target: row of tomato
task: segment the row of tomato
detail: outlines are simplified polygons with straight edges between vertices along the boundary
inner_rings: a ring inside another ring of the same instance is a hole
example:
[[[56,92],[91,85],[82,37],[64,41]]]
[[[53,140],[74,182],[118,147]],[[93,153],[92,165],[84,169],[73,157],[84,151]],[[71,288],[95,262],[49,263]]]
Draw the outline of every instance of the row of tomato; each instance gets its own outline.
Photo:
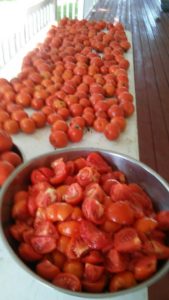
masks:
[[[80,157],[73,160],[64,161],[62,157],[55,160],[48,166],[42,166],[33,170],[30,174],[30,182],[26,190],[19,190],[14,196],[12,210],[13,225],[9,228],[11,233],[18,243],[17,251],[20,257],[42,277],[57,286],[75,291],[99,292],[108,291],[113,292],[123,289],[132,287],[152,276],[158,269],[159,260],[169,259],[169,248],[166,243],[167,232],[169,228],[169,211],[155,212],[152,201],[145,191],[137,183],[127,183],[127,179],[124,173],[115,169],[98,153],[91,153],[84,157]]]
[[[68,141],[75,142],[80,141],[84,133],[84,127],[93,127],[96,131],[104,133],[105,137],[111,140],[117,139],[126,126],[125,118],[130,116],[134,112],[133,97],[129,90],[129,81],[127,71],[129,67],[129,62],[124,58],[125,53],[130,47],[123,25],[119,23],[114,24],[102,21],[72,20],[64,19],[56,26],[52,26],[48,32],[45,40],[24,57],[21,72],[14,78],[9,81],[5,79],[0,79],[0,125],[4,130],[10,134],[15,134],[22,131],[31,135],[37,128],[41,128],[47,125],[52,125],[59,120],[66,122],[71,121],[70,130],[75,138],[70,134],[61,127],[57,129],[52,128],[49,140],[54,147],[63,147],[67,145]],[[26,110],[29,106],[36,111],[30,116]],[[75,117],[81,117],[80,126],[78,119]]]
[[[4,131],[5,130],[0,129],[0,187],[1,187],[10,174],[13,172],[16,167],[22,163],[22,157],[18,150],[16,149],[12,139],[10,135]]]

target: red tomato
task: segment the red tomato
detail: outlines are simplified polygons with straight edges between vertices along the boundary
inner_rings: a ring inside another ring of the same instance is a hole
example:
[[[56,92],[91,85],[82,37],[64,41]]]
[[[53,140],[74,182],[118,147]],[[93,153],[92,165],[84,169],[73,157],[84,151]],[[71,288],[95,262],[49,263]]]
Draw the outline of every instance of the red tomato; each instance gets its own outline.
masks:
[[[115,292],[119,290],[124,290],[122,289],[130,288],[136,285],[137,283],[133,274],[133,273],[128,271],[124,271],[124,272],[114,275],[110,281],[109,287],[109,291],[111,292]]]
[[[58,224],[57,228],[60,234],[63,235],[70,237],[74,236],[74,235],[79,233],[79,223],[80,222],[71,220],[69,221],[65,221]]]
[[[105,195],[105,194],[102,188],[101,187],[98,183],[93,183],[89,184],[86,188],[84,194],[86,199],[87,198],[91,198],[96,199],[100,202],[102,203],[104,199]]]
[[[94,122],[93,126],[95,130],[99,132],[103,132],[105,128],[108,123],[107,119],[106,118],[98,117]]]
[[[49,187],[47,188],[45,189],[47,190],[40,191],[35,198],[35,202],[37,207],[46,207],[51,204],[57,201],[57,196],[56,191],[53,187]]]
[[[72,118],[70,122],[70,126],[74,126],[78,125],[79,126],[83,129],[85,126],[85,119],[84,121],[83,117],[79,116],[75,116],[77,117]]]
[[[160,228],[161,229],[165,230],[169,230],[169,211],[160,211],[158,214],[157,212],[156,219],[158,221],[158,225]]]
[[[41,259],[42,259],[42,255],[34,250],[32,246],[29,244],[25,243],[21,243],[19,246],[18,251],[20,256],[24,261],[29,262],[37,261]]]
[[[28,117],[26,117],[20,120],[20,127],[23,132],[28,134],[32,134],[36,129],[35,123],[34,120]]]
[[[110,166],[106,161],[99,153],[93,152],[91,153],[90,153],[87,157],[86,161],[88,166],[93,167],[94,167],[101,173],[105,173],[111,171],[111,167]]]
[[[91,249],[102,250],[103,250],[110,246],[112,242],[110,238],[106,235],[106,233],[102,231],[98,228],[91,222],[84,220],[82,220],[80,226],[80,234],[82,238],[87,244]]]
[[[68,203],[73,204],[77,204],[81,202],[83,198],[83,192],[82,187],[78,184],[80,183],[75,182],[68,186],[68,187],[63,197],[64,200]]]
[[[81,141],[81,140],[83,136],[83,130],[81,126],[75,124],[70,126],[69,125],[68,132],[68,136],[71,142],[77,142]]]
[[[85,264],[84,276],[85,280],[92,282],[97,282],[103,274],[104,270],[104,267],[102,266],[92,264],[88,263]]]
[[[43,260],[36,265],[36,270],[37,274],[44,278],[45,279],[49,280],[53,280],[60,271],[58,267],[52,263],[47,259],[45,259]]]
[[[60,130],[66,132],[68,131],[68,127],[67,123],[63,120],[56,120],[52,125],[52,131]]]
[[[73,208],[70,204],[64,203],[54,203],[50,205],[46,208],[46,214],[48,219],[53,222],[59,221],[63,221],[67,219],[71,214],[73,212]]]
[[[118,138],[120,134],[120,128],[118,124],[112,121],[110,122],[112,123],[108,123],[105,128],[104,130],[104,134],[106,138],[110,140],[114,140]]]
[[[10,233],[12,234],[13,238],[17,239],[16,240],[21,242],[22,240],[23,242],[23,233],[29,228],[27,224],[21,221],[17,223],[12,225],[10,228]]]
[[[139,219],[135,222],[134,226],[137,231],[141,233],[148,234],[152,232],[158,225],[158,223],[155,219],[146,217],[144,217]]]
[[[65,255],[56,249],[50,254],[51,256],[52,261],[54,264],[55,265],[59,267],[59,269],[62,269],[64,264],[66,260],[66,259]]]
[[[97,199],[91,198],[87,197],[89,198],[85,198],[82,204],[82,211],[86,219],[90,220],[91,221],[95,224],[102,224],[104,222],[105,218],[104,211],[104,207]]]
[[[106,215],[108,218],[110,220],[119,224],[124,225],[129,225],[133,224],[135,215],[134,216],[134,211],[131,206],[129,202],[125,201],[119,201],[114,203],[113,203],[108,206],[106,210]]]
[[[13,172],[14,168],[14,167],[10,162],[3,160],[5,161],[0,161],[0,186],[4,185],[3,184],[11,173]]]
[[[117,273],[122,272],[126,270],[127,270],[129,262],[129,257],[124,254],[123,254],[119,252],[115,249],[112,249],[107,253],[106,258],[106,268],[109,272],[113,273]]]
[[[131,227],[125,227],[117,232],[114,236],[114,245],[115,249],[121,252],[127,253],[131,253],[133,252],[141,249],[142,243],[135,229]]]
[[[46,167],[42,167],[37,169],[36,169],[32,171],[31,176],[31,182],[34,184],[40,182],[46,181],[49,182],[51,177],[55,176],[54,175],[54,171],[51,169]]]
[[[80,258],[86,254],[89,250],[89,248],[87,244],[80,236],[76,234],[72,237],[67,245],[66,252],[67,257],[70,259],[75,259]]]
[[[52,184],[59,184],[61,183],[66,179],[67,175],[67,169],[66,164],[63,160],[62,158],[60,159],[56,159],[56,160],[52,162],[51,167],[53,168],[55,175],[54,173],[54,177],[51,178],[50,181]]]
[[[82,257],[82,262],[86,263],[95,264],[100,264],[104,262],[104,258],[101,253],[100,251],[96,250],[90,250],[90,251],[86,256]]]
[[[151,255],[149,256],[144,256],[140,258],[135,262],[133,270],[134,276],[136,280],[140,281],[144,280],[148,278],[153,275],[156,271],[157,267],[157,259],[155,255]]]
[[[68,143],[68,138],[67,134],[63,131],[59,130],[55,130],[53,131],[52,131],[49,137],[49,140],[52,145],[57,148],[57,147],[62,148],[60,147],[65,147]]]
[[[11,149],[13,145],[12,139],[9,134],[4,131],[5,130],[0,129],[0,152],[8,151],[11,150]]]
[[[80,185],[84,187],[93,182],[98,182],[100,178],[100,174],[99,173],[95,168],[89,167],[88,168],[87,166],[79,170],[78,174],[77,175],[77,180]]]
[[[82,286],[85,291],[93,293],[99,293],[103,292],[104,289],[107,281],[105,275],[102,275],[99,280],[95,281],[97,282],[92,282],[84,279],[83,281],[82,279]]]
[[[56,250],[56,241],[55,237],[49,236],[33,236],[31,239],[31,244],[34,250],[38,253],[42,254],[46,254],[52,252],[55,248]]]
[[[20,155],[12,151],[7,151],[3,152],[0,156],[0,159],[6,161],[10,163],[15,167],[21,164],[22,162],[22,158],[19,156]]]
[[[63,272],[72,274],[76,276],[80,279],[83,277],[84,269],[84,268],[83,264],[79,261],[71,260],[73,261],[66,261],[64,264],[63,268]]]
[[[62,272],[57,275],[56,276],[53,280],[53,284],[59,287],[73,291],[80,292],[81,290],[81,283],[78,277],[72,274],[68,273],[66,273]]]

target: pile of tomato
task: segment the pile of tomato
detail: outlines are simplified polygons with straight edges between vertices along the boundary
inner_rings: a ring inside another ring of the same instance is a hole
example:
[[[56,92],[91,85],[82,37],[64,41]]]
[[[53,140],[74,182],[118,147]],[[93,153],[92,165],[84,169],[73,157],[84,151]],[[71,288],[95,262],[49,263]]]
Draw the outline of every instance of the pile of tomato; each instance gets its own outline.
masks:
[[[7,133],[4,130],[0,129],[0,187],[1,187],[10,174],[13,172],[16,167],[22,163],[22,158],[20,154],[15,151],[13,142],[11,136]]]
[[[91,152],[87,156],[65,161],[62,157],[56,159],[48,166],[44,166],[34,169],[30,175],[30,183],[26,189],[17,191],[14,196],[11,214],[14,223],[10,227],[11,234],[17,242],[17,253],[37,274],[57,286],[77,292],[82,291],[95,293],[106,292],[113,292],[123,289],[130,288],[149,278],[159,269],[159,262],[169,259],[169,248],[166,240],[169,227],[169,211],[155,212],[152,201],[146,192],[136,182],[128,183],[125,174],[108,163],[99,153]]]
[[[3,78],[0,79],[0,127],[10,134],[15,134],[21,131],[28,134],[32,134],[37,128],[41,128],[47,125],[51,126],[51,130],[49,140],[54,147],[64,147],[70,142],[78,142],[82,139],[86,127],[92,127],[98,132],[103,133],[105,137],[111,141],[117,139],[126,126],[126,119],[134,112],[133,97],[129,90],[129,82],[128,75],[129,61],[125,59],[125,53],[130,47],[123,25],[118,22],[113,24],[102,20],[98,21],[76,20],[72,20],[65,18],[56,26],[52,26],[43,42],[25,56],[23,60],[21,72],[14,78],[9,81]],[[31,115],[27,109],[31,107],[34,111]]]

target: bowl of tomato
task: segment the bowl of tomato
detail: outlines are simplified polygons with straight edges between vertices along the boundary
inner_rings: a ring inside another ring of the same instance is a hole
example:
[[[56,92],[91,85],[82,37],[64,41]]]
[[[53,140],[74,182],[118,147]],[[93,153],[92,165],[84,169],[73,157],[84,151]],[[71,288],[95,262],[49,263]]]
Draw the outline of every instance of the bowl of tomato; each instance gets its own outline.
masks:
[[[1,237],[6,248],[12,257],[29,276],[55,290],[71,295],[86,298],[105,298],[125,295],[151,285],[161,278],[169,269],[169,247],[168,242],[169,220],[169,184],[155,172],[144,164],[127,156],[110,151],[91,148],[80,148],[56,151],[39,156],[23,164],[17,168],[4,184],[1,193],[0,207]]]

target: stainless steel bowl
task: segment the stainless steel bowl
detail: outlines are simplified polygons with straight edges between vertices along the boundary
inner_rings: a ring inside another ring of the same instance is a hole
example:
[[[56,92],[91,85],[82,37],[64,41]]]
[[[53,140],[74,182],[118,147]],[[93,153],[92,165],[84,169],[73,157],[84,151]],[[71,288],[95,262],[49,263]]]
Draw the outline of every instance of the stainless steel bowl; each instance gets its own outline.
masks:
[[[35,168],[49,165],[54,159],[62,156],[66,160],[74,159],[80,156],[85,156],[93,151],[98,152],[112,165],[114,165],[125,173],[129,182],[133,182],[137,183],[149,194],[153,201],[155,207],[157,211],[164,210],[169,210],[169,184],[155,172],[144,164],[127,156],[106,150],[101,150],[93,148],[80,148],[78,149],[69,149],[56,151],[42,155],[22,164],[20,167],[15,170],[5,183],[1,191],[0,208],[1,237],[7,250],[9,251],[12,257],[28,275],[33,277],[37,281],[45,285],[46,287],[74,296],[86,298],[98,298],[102,299],[105,298],[125,295],[129,293],[135,292],[143,288],[150,286],[160,279],[169,269],[169,261],[165,261],[161,266],[157,273],[149,279],[132,288],[117,292],[111,293],[99,293],[95,294],[82,292],[74,292],[54,286],[54,285],[41,278],[30,269],[18,256],[15,251],[16,247],[16,243],[10,235],[8,230],[9,226],[12,222],[10,213],[12,204],[11,200],[15,192],[26,187],[29,181],[29,173]]]

